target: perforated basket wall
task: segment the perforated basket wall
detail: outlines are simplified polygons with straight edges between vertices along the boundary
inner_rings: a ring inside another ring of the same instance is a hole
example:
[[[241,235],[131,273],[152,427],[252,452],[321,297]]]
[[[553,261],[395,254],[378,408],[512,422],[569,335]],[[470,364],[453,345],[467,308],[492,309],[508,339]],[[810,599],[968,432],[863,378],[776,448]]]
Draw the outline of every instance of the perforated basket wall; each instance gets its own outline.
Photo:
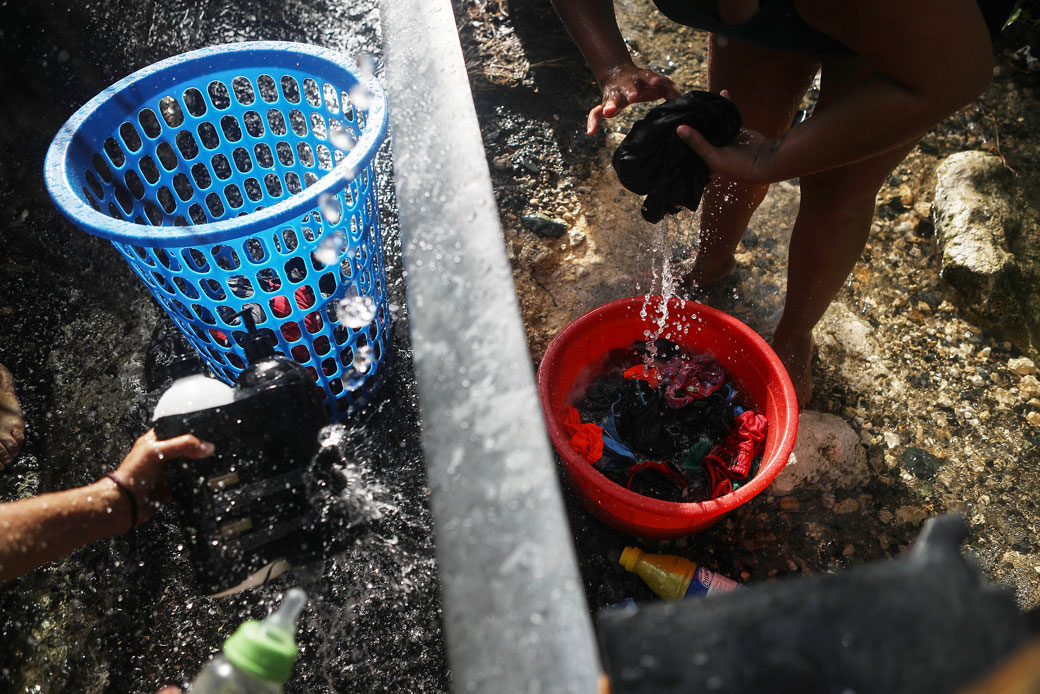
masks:
[[[389,314],[373,158],[387,131],[385,96],[376,79],[355,74],[340,54],[312,46],[280,42],[255,42],[217,46],[170,58],[130,75],[94,98],[73,115],[51,143],[44,170],[48,190],[60,211],[84,230],[111,241],[217,375],[230,383],[244,367],[242,310],[251,311],[260,330],[269,331],[283,354],[306,366],[322,389],[333,419],[341,418],[370,400],[388,369]]]

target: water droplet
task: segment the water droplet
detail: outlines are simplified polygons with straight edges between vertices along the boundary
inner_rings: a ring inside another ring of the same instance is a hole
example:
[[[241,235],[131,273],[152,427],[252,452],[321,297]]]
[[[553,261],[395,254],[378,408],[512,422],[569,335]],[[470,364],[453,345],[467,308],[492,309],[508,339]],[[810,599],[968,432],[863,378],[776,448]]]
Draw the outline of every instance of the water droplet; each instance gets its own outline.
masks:
[[[369,345],[364,345],[356,348],[353,363],[354,368],[363,375],[368,372],[374,360],[373,348]]]
[[[364,374],[360,373],[354,368],[350,368],[345,375],[341,379],[345,388],[351,392],[355,391],[363,385],[365,380]]]
[[[351,132],[342,128],[333,128],[329,134],[329,139],[331,144],[338,149],[344,151],[351,151],[357,142]]]
[[[341,231],[337,231],[336,233],[322,240],[318,247],[314,252],[314,257],[320,262],[327,266],[337,264],[347,247],[347,240],[345,234]]]
[[[374,299],[369,296],[357,296],[355,288],[352,287],[347,296],[339,302],[337,309],[337,317],[349,327],[356,330],[364,327],[372,321],[376,314],[376,305]],[[351,292],[355,295],[350,296]]]
[[[347,437],[347,430],[345,426],[341,424],[334,424],[323,428],[319,435],[319,442],[322,447],[326,447],[335,446],[342,442]]]

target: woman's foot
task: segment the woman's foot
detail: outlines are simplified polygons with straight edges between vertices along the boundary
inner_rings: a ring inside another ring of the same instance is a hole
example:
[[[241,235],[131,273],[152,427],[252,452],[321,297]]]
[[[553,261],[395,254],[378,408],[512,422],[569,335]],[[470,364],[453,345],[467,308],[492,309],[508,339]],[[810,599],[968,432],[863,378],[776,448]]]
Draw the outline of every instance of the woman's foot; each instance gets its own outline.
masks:
[[[712,287],[728,277],[736,267],[736,259],[731,255],[718,264],[712,265],[702,261],[702,256],[698,255],[691,268],[681,280],[683,287],[690,292],[703,291]]]
[[[7,368],[0,364],[0,470],[2,470],[15,460],[24,441],[24,420],[21,408],[15,394],[13,378]]]
[[[774,337],[772,346],[777,355],[781,360],[785,367],[794,387],[799,408],[804,409],[808,404],[813,392],[812,361],[815,345],[811,333],[807,335],[788,335],[778,330]]]

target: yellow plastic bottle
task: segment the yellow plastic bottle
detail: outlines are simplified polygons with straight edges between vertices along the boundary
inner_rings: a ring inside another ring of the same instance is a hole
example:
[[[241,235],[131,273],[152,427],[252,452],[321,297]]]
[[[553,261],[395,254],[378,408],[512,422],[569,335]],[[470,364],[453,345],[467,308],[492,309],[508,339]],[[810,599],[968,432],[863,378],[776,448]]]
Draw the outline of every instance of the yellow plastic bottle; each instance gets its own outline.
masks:
[[[699,567],[696,563],[678,556],[659,554],[647,554],[638,548],[626,547],[622,553],[619,563],[628,571],[639,575],[653,592],[664,599],[675,599],[728,592],[739,586],[735,581],[703,567]]]

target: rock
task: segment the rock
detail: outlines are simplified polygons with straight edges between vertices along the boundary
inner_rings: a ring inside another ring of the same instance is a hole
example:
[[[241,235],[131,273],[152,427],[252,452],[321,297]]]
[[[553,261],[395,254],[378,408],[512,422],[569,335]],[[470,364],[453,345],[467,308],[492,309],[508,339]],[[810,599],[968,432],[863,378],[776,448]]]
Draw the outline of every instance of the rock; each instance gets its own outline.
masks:
[[[844,499],[836,503],[833,510],[837,514],[842,515],[857,512],[860,508],[859,502],[855,499],[848,498],[850,499]]]
[[[856,487],[869,478],[865,448],[860,445],[858,435],[846,421],[832,414],[807,410],[800,412],[798,435],[792,457],[773,482],[770,492],[781,496],[809,487],[819,490]]]
[[[559,238],[567,231],[567,225],[561,221],[540,213],[527,214],[522,217],[522,225],[536,235],[542,238],[550,238],[554,239]]]
[[[917,447],[909,446],[904,449],[901,457],[902,461],[907,469],[916,477],[920,479],[930,479],[934,477],[944,460],[925,450]]]
[[[895,519],[898,524],[905,524],[920,525],[928,516],[928,512],[921,508],[910,506],[900,506],[895,513]]]
[[[855,387],[862,390],[871,390],[880,374],[876,366],[877,344],[870,324],[840,301],[834,301],[828,308],[824,316],[814,330],[814,335],[821,350],[821,357],[837,365],[841,377]]]
[[[994,332],[1034,358],[1040,358],[1040,211],[1025,195],[998,156],[971,150],[950,156],[938,166],[936,191],[933,209],[937,242],[942,256],[940,273],[969,319]]]
[[[1008,370],[1013,373],[1020,376],[1024,376],[1036,374],[1038,370],[1033,360],[1026,357],[1013,358],[1008,361]]]
[[[1019,393],[1023,399],[1028,400],[1035,398],[1040,397],[1040,381],[1034,375],[1026,375],[1021,378],[1018,385]]]

